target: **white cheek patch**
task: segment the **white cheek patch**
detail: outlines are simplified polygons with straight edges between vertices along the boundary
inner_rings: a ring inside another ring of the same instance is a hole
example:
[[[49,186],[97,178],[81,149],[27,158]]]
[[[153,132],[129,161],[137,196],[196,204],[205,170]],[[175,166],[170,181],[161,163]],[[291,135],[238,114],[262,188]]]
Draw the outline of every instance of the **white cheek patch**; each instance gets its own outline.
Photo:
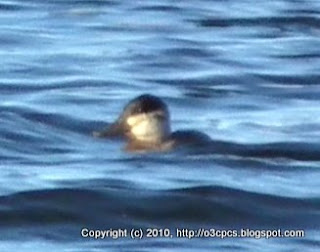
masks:
[[[142,137],[148,135],[148,134],[150,130],[150,126],[148,122],[149,121],[140,121],[140,122],[133,127],[132,127],[131,131],[135,136],[140,137],[138,136]]]
[[[127,122],[128,125],[131,126],[135,125],[141,121],[143,120],[143,115],[136,115],[128,117]]]
[[[131,136],[135,138],[142,141],[158,141],[166,136],[170,133],[170,128],[167,121],[164,119],[159,119],[159,112],[155,113],[150,113],[144,114],[146,113],[129,116],[126,121],[127,125],[130,127]]]

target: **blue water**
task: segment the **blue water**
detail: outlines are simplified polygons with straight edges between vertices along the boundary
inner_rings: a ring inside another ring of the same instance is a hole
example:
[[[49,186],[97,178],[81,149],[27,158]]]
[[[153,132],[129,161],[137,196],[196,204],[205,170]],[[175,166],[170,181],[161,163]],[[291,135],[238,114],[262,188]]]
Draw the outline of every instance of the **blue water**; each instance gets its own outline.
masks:
[[[188,1],[110,1],[106,0],[84,1],[77,0],[41,1],[37,0],[11,1],[0,1],[0,251],[229,251],[271,252],[276,251],[320,251],[320,0],[227,1],[192,0]],[[169,106],[173,129],[197,129],[211,136],[212,141],[207,148],[183,152],[136,154],[123,151],[124,142],[92,138],[91,132],[105,126],[116,118],[127,101],[143,93],[150,93],[161,97]],[[127,238],[97,240],[80,237],[83,226],[92,229],[170,228],[173,234],[176,228],[255,229],[300,229],[305,231],[305,238],[247,238],[163,238],[134,240]]]

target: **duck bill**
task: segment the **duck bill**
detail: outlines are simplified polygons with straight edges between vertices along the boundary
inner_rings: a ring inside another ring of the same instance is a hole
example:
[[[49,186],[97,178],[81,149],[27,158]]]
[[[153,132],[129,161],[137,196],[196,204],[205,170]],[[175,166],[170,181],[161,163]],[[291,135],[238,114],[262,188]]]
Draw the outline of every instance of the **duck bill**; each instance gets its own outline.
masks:
[[[104,137],[108,138],[109,137],[116,137],[123,136],[124,134],[124,128],[121,123],[120,123],[117,121],[113,123],[106,128],[101,130],[102,131],[94,131],[93,134],[94,137],[100,137],[100,138]]]

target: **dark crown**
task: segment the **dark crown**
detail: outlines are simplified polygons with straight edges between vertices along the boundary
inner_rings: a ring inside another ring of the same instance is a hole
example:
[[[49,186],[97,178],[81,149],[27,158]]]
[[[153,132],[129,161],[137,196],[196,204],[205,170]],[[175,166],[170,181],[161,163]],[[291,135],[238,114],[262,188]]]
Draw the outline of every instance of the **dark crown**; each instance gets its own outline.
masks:
[[[153,112],[159,110],[167,110],[167,107],[165,103],[159,98],[155,96],[147,94],[145,94],[137,97],[131,101],[129,103],[125,108],[124,111],[129,112],[129,110],[131,115],[137,114]]]

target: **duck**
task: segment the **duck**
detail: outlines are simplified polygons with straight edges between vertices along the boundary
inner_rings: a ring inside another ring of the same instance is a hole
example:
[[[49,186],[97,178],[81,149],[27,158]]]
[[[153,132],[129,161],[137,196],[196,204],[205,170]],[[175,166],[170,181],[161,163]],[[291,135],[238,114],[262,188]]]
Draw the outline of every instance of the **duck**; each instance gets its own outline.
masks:
[[[93,136],[99,138],[110,138],[108,139],[119,137],[124,138],[126,142],[125,150],[131,152],[158,152],[169,151],[182,146],[198,146],[208,143],[211,139],[207,134],[194,130],[180,130],[172,132],[170,122],[170,115],[167,104],[159,97],[149,94],[142,94],[128,102],[117,119],[107,127],[101,130],[93,132]]]

